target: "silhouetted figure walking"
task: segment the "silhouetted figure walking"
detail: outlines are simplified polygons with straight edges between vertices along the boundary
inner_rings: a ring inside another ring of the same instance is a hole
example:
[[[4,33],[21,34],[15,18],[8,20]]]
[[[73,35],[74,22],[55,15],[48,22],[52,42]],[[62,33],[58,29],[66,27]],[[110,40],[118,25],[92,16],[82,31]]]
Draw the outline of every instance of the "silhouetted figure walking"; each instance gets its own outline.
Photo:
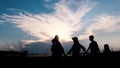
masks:
[[[52,56],[55,57],[59,58],[63,56],[61,55],[65,55],[65,54],[64,50],[60,42],[59,41],[59,37],[56,35],[54,39],[52,41],[53,45],[51,47]]]
[[[103,54],[106,55],[110,55],[111,51],[108,44],[104,44],[104,49]]]
[[[75,57],[76,57],[80,56],[80,52],[82,48],[85,53],[86,51],[86,50],[79,42],[77,37],[73,37],[72,39],[74,43],[72,47],[68,53],[67,54],[67,55],[71,53],[72,51],[72,56]]]
[[[95,55],[94,56],[99,54],[100,52],[100,50],[96,41],[94,41],[94,37],[95,36],[91,35],[89,37],[90,42],[91,41],[87,50],[87,52],[90,50],[91,55]]]

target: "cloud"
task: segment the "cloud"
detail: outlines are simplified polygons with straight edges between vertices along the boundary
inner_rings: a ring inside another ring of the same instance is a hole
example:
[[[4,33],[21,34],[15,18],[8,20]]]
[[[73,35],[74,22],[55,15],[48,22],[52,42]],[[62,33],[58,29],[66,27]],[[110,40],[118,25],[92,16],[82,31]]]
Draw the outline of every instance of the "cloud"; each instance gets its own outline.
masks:
[[[119,29],[120,31],[120,15],[116,16],[108,15],[103,14],[99,16],[95,19],[94,20],[92,24],[86,28],[85,33],[84,31],[84,35],[82,35],[79,37],[85,38],[92,34],[96,34],[96,32],[101,32],[99,31],[106,32],[120,32]]]
[[[43,0],[46,2],[50,2],[50,0]]]
[[[6,21],[0,20],[0,24],[1,24]]]
[[[14,51],[18,50],[16,48],[16,47],[11,45],[10,47],[9,45],[9,50]]]
[[[87,32],[92,33],[95,31],[99,30],[107,32],[118,32],[120,28],[120,16],[114,16],[106,15],[102,15],[100,16],[95,20],[95,24],[93,24],[87,28]]]
[[[15,26],[21,29],[31,35],[35,37],[36,37],[42,41],[44,41],[52,38],[56,35],[59,35],[61,39],[63,39],[67,41],[71,39],[71,37],[74,33],[75,31],[78,32],[82,29],[83,26],[81,22],[82,18],[94,7],[94,3],[90,3],[89,0],[82,1],[74,0],[62,0],[55,4],[55,7],[53,7],[55,11],[53,13],[47,14],[42,13],[38,14],[32,14],[25,11],[24,12],[26,13],[18,12],[19,15],[12,15],[4,14],[0,17],[6,21],[10,22],[11,23],[15,24]],[[14,11],[13,8],[12,10]]]
[[[0,51],[4,50],[2,51],[4,51],[8,49],[7,47],[6,49],[6,43],[3,43],[6,41],[0,40]]]

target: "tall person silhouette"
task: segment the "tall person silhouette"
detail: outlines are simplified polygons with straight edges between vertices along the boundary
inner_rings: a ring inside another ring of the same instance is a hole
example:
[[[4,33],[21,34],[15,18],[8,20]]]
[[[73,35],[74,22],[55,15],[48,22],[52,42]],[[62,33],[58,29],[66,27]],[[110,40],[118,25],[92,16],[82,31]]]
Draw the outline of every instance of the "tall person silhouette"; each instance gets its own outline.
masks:
[[[90,50],[91,55],[98,55],[100,52],[100,50],[96,41],[94,41],[94,37],[95,36],[91,35],[89,37],[90,42],[91,41],[87,50],[87,52]]]
[[[62,55],[66,56],[65,55],[64,49],[59,41],[59,38],[57,34],[52,41],[53,45],[51,47],[52,56],[54,57],[58,57],[58,58],[62,57]]]
[[[72,56],[75,57],[76,57],[80,56],[80,52],[82,48],[85,53],[86,51],[86,50],[79,42],[77,37],[73,37],[72,39],[74,43],[72,47],[68,53],[67,54],[67,55],[71,53],[72,51]]]

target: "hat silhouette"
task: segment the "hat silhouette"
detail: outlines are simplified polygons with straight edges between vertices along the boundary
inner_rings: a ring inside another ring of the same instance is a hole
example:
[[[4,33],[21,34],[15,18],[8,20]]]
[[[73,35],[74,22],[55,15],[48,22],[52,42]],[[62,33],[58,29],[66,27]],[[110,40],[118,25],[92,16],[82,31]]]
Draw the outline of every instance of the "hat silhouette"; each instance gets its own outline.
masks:
[[[79,39],[76,37],[71,38],[74,40],[75,40]]]

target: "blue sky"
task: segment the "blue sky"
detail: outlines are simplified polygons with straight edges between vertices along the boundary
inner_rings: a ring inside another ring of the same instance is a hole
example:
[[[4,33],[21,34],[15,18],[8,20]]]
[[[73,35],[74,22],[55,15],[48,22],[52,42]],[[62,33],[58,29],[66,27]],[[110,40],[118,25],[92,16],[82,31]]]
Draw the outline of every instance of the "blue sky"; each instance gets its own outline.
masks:
[[[95,35],[95,39],[96,39],[102,48],[105,43],[106,43],[110,44],[111,48],[118,48],[119,50],[120,32],[120,0],[0,0],[0,49],[9,48],[7,45],[12,44],[17,41],[32,42],[40,41],[41,42],[45,42],[50,40],[57,34],[60,36],[60,40],[64,42],[71,41],[71,37],[76,36],[81,40],[86,40],[88,41],[88,36],[92,34]],[[87,42],[85,43],[89,44],[89,42]]]

